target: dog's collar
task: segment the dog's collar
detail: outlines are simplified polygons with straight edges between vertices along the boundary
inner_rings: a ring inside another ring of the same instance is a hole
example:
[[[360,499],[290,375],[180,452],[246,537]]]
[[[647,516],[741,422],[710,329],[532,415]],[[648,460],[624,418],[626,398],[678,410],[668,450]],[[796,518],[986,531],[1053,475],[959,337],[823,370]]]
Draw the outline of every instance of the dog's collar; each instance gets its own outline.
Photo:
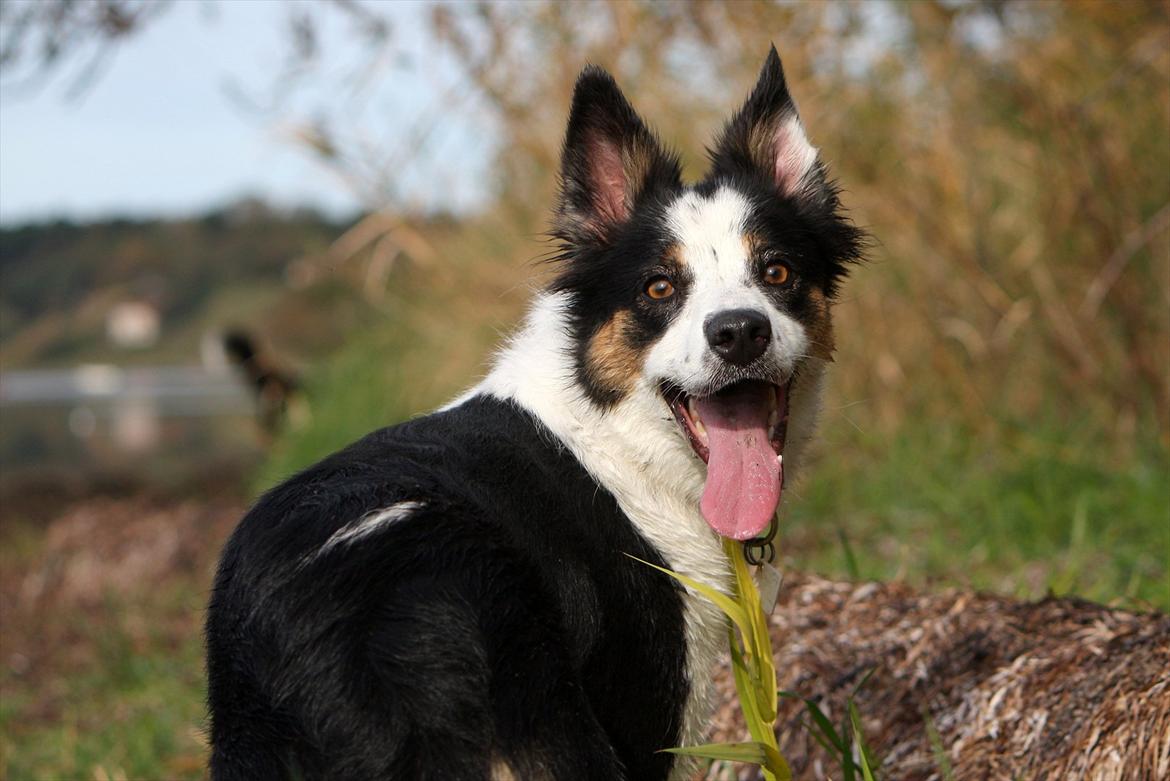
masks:
[[[774,516],[766,532],[763,536],[750,539],[743,543],[743,551],[746,562],[751,565],[756,566],[767,563],[772,563],[775,557],[775,549],[774,540],[777,530],[777,520]]]

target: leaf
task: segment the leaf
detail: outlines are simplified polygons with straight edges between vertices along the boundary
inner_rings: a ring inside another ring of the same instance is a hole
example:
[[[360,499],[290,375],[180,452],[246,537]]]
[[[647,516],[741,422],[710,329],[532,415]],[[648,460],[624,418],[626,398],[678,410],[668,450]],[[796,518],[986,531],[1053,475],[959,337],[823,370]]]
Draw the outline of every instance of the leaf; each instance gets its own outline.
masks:
[[[870,668],[853,689],[848,699],[852,702],[861,689],[865,686],[878,669],[876,665]]]
[[[736,687],[745,721],[753,738],[765,748],[766,761],[763,765],[766,781],[791,781],[791,771],[777,747],[774,729],[774,718],[766,721],[761,717],[755,695],[757,687],[750,685],[751,672],[746,665],[733,633],[729,627],[729,641]]]
[[[859,711],[851,698],[848,703],[849,716],[855,742],[858,747],[861,768],[865,781],[874,781],[874,774],[871,767],[876,764],[864,740],[861,729]]]
[[[843,550],[847,570],[850,580],[857,581],[861,579],[859,565],[844,529],[839,527],[837,530],[838,537]]]
[[[728,638],[736,687],[744,717],[754,741],[740,744],[709,744],[702,746],[663,749],[667,752],[753,763],[761,766],[766,781],[791,781],[791,771],[778,748],[774,731],[777,699],[776,676],[766,618],[755,583],[740,550],[734,542],[725,540],[725,549],[733,565],[736,577],[735,599],[691,578],[658,566],[627,553],[628,557],[664,573],[708,599],[725,613],[734,626],[728,626]],[[738,757],[709,753],[714,751],[752,752],[749,758],[745,752]],[[736,636],[736,628],[743,639],[742,650]]]
[[[746,666],[731,629],[729,629],[729,637],[732,661],[732,668],[741,707],[744,713],[745,721],[753,738],[757,741],[764,742],[771,733],[771,726],[761,718],[754,695],[755,687],[750,677],[750,672]]]
[[[928,708],[924,705],[921,710],[927,733],[934,757],[943,781],[954,781],[953,769],[947,752],[937,728]]]
[[[768,761],[765,767],[766,775],[768,770],[770,770],[776,781],[792,781],[792,776],[791,771],[786,761],[780,753],[778,748],[764,744],[764,751]]]
[[[699,593],[720,608],[735,624],[746,639],[752,636],[752,626],[744,609],[729,597],[710,586],[699,582],[689,577],[651,563],[630,554],[626,553],[629,558],[633,559],[664,573]]]
[[[762,716],[770,723],[774,723],[777,711],[776,671],[771,651],[770,635],[767,626],[767,618],[763,608],[758,589],[748,567],[740,546],[730,540],[724,540],[725,553],[733,564],[737,586],[737,593],[752,625],[751,650],[757,669],[757,676],[761,685],[759,705]],[[749,640],[745,634],[745,644]]]
[[[853,759],[852,742],[852,733],[849,728],[849,724],[848,715],[843,717],[841,732],[844,747],[840,759],[843,775],[843,781],[854,781],[856,772],[857,766]]]
[[[844,753],[847,749],[846,742],[841,738],[826,715],[821,710],[814,700],[808,699],[804,699],[807,709],[811,717],[821,732],[832,744],[838,753]]]
[[[808,721],[801,719],[798,723],[801,728],[807,731],[818,744],[831,756],[837,756],[840,752],[839,748],[831,744],[827,738],[823,736],[820,730]]]
[[[767,759],[766,746],[758,742],[707,744],[689,747],[682,747],[663,749],[662,752],[720,760],[725,760],[763,765]]]

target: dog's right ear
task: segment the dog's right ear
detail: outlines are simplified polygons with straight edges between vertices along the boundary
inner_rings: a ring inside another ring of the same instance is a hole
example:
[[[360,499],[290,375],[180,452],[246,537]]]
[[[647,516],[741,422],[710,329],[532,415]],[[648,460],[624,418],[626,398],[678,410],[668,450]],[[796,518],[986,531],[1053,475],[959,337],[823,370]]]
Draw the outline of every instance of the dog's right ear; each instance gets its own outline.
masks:
[[[799,199],[814,199],[824,203],[832,195],[826,186],[824,169],[819,159],[817,149],[809,142],[787,86],[780,58],[774,46],[770,50],[759,76],[757,84],[745,103],[726,125],[711,152],[712,166],[710,175],[715,176],[746,172],[762,174],[783,195]]]
[[[596,66],[587,66],[577,80],[562,154],[559,198],[554,225],[554,236],[571,243],[608,242],[614,229],[628,220],[642,196],[659,189],[681,187],[681,169],[677,157],[665,151],[626,99],[609,73]]]

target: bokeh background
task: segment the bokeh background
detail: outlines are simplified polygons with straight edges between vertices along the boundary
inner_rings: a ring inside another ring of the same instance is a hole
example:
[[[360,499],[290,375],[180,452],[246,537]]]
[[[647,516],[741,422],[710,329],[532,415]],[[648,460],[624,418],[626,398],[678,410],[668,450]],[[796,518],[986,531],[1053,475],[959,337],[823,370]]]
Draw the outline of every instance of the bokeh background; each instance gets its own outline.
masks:
[[[852,217],[875,238],[869,263],[853,272],[835,312],[839,345],[815,468],[790,491],[780,538],[785,567],[847,579],[906,580],[924,589],[979,588],[1031,599],[1055,593],[1144,609],[1170,609],[1170,3],[994,0],[839,3],[383,3],[370,0],[299,0],[285,3],[5,0],[0,18],[0,778],[201,778],[204,753],[200,622],[217,550],[257,492],[367,431],[435,407],[474,382],[548,270],[540,261],[570,88],[584,62],[609,67],[642,114],[679,150],[691,177],[704,170],[704,145],[746,94],[771,42],[777,45],[810,135],[841,182]],[[279,415],[222,348],[226,331],[248,333],[267,369],[299,387]]]

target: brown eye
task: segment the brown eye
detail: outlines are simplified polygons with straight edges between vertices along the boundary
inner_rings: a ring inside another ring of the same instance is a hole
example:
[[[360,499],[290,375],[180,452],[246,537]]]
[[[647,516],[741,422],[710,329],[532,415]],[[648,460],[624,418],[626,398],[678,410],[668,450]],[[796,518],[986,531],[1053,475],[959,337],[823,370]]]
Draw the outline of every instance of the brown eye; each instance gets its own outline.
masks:
[[[675,288],[669,279],[665,277],[656,277],[647,283],[645,290],[645,294],[650,298],[656,300],[662,300],[670,297],[675,293]]]
[[[782,285],[788,281],[790,274],[789,268],[785,264],[773,262],[768,264],[765,268],[763,274],[763,278],[766,283],[772,285]]]

